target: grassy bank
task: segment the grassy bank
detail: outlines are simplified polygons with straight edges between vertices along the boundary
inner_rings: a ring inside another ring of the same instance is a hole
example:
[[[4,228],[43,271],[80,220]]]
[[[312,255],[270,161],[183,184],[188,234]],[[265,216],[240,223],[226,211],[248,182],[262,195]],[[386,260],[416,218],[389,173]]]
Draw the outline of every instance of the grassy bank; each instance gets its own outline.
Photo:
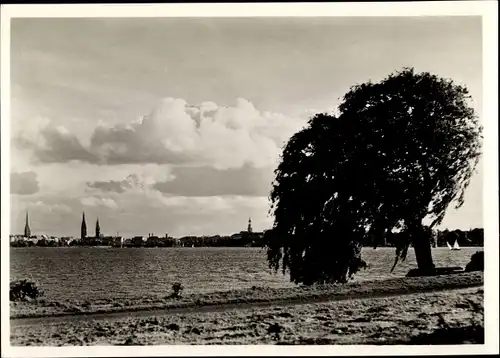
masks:
[[[11,327],[11,344],[21,346],[31,345],[54,346],[79,345],[148,345],[171,344],[445,344],[480,343],[484,340],[483,315],[483,290],[476,288],[417,294],[386,298],[370,298],[322,303],[287,306],[274,305],[269,307],[256,309],[250,308],[219,312],[178,314],[145,318],[127,317],[112,320],[53,323],[41,326]]]
[[[11,318],[45,317],[67,315],[76,315],[94,313],[123,312],[132,311],[162,309],[191,308],[213,306],[221,306],[230,304],[271,303],[281,304],[286,302],[305,303],[313,301],[331,300],[393,294],[428,292],[437,290],[461,288],[481,285],[483,281],[483,272],[471,272],[458,274],[429,277],[398,278],[333,285],[320,285],[307,287],[279,288],[253,287],[249,289],[226,291],[198,294],[192,294],[176,299],[154,296],[128,300],[124,299],[110,299],[90,301],[78,301],[74,300],[62,301],[46,300],[42,299],[29,302],[11,303]]]

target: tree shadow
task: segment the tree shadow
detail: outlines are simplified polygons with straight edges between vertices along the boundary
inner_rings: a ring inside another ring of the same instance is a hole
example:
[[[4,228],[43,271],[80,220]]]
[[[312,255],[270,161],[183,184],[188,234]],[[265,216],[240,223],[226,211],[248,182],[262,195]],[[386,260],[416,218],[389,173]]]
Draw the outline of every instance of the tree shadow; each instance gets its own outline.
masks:
[[[461,327],[440,328],[428,334],[421,334],[411,338],[407,344],[424,345],[441,345],[464,344],[484,344],[484,326],[471,325],[473,326]]]

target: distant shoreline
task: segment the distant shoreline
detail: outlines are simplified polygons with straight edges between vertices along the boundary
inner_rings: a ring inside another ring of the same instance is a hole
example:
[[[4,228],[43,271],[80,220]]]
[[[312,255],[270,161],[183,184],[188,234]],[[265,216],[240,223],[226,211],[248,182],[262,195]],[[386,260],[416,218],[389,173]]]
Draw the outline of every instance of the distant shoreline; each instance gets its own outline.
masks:
[[[107,236],[76,238],[78,237],[59,237],[43,235],[27,237],[20,235],[10,235],[10,247],[66,247],[70,246],[83,247],[107,247],[128,248],[149,247],[154,248],[183,247],[265,247],[273,234],[271,229],[263,232],[243,231],[230,235],[194,236],[172,237],[167,235],[160,237],[155,235],[127,237],[119,236]],[[434,232],[431,236],[432,247],[446,247],[455,243],[462,247],[484,247],[484,229],[475,228],[468,230],[444,230]],[[378,247],[394,247],[404,233],[392,233],[379,242]],[[373,247],[374,237],[367,237],[360,243],[364,247]]]
[[[10,248],[20,249],[29,248],[102,248],[125,249],[182,249],[205,248],[252,248],[257,249],[266,247],[260,246],[199,246],[192,247],[184,246],[125,246],[121,247],[101,245],[84,245],[52,246],[40,246],[36,245],[28,246],[18,246],[10,245]],[[485,246],[460,246],[464,249],[471,248],[476,248],[481,249]],[[396,248],[393,246],[382,246],[378,245],[376,249],[383,248]],[[440,248],[447,248],[447,246],[437,246],[432,249]],[[373,245],[366,245],[368,246],[363,246],[363,248],[373,248]]]

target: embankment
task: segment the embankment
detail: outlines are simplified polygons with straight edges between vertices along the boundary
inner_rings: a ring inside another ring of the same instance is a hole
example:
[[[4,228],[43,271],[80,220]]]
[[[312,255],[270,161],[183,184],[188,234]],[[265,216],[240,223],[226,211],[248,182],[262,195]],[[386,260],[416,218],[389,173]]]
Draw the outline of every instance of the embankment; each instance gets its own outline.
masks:
[[[457,289],[483,286],[483,272],[470,272],[450,275],[427,277],[396,278],[385,280],[379,280],[333,285],[302,286],[294,288],[284,288],[276,289],[260,287],[253,287],[249,289],[228,291],[205,294],[195,294],[175,299],[167,297],[146,297],[136,300],[81,302],[62,302],[46,300],[18,303],[11,303],[11,325],[35,324],[46,319],[61,321],[79,316],[92,319],[100,316],[104,317],[119,316],[134,313],[148,312],[148,315],[156,313],[202,312],[222,310],[242,306],[262,306],[295,304],[364,298],[385,297],[390,296]]]

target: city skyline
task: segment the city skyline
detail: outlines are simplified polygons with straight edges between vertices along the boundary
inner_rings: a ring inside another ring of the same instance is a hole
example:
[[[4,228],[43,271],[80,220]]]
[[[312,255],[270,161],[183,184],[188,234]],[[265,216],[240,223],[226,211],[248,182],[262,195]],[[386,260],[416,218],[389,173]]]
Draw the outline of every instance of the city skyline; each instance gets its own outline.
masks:
[[[20,233],[11,233],[12,236],[26,236],[26,232],[27,232],[32,236],[40,236],[45,235],[51,237],[70,237],[81,238],[82,234],[81,227],[80,228],[80,234],[75,233],[71,235],[52,235],[51,233],[43,232],[34,232],[32,231],[28,221],[28,212],[26,212],[26,218],[25,225],[24,234]],[[111,237],[111,236],[115,237],[122,236],[119,231],[115,231],[111,230],[107,233],[102,233],[100,227],[99,217],[97,215],[96,218],[95,235],[90,234],[90,236],[87,231],[84,237],[92,238],[101,236]],[[136,233],[132,235],[125,235],[129,237],[142,236],[148,236],[152,235],[155,236],[162,237],[168,234],[168,230],[163,232],[148,232],[147,234],[143,233]],[[246,230],[238,230],[230,234],[236,234],[243,231],[254,232],[252,221],[251,217],[247,220]],[[80,225],[87,222],[87,216],[85,212],[83,212],[83,217],[80,221]],[[211,235],[188,235],[190,234],[180,236],[206,236],[219,235],[221,234],[214,233]],[[469,229],[465,229],[465,231],[469,230],[480,229],[485,229],[482,227],[472,227]],[[269,229],[272,229],[269,227],[262,230],[257,230],[257,232],[264,232]],[[454,229],[445,228],[440,230],[446,230],[453,231]],[[226,236],[229,234],[225,234],[220,236]],[[96,234],[99,233],[100,235]]]
[[[95,235],[89,235],[87,231],[87,216],[85,212],[82,213],[82,218],[80,222],[80,233],[79,238],[96,238],[101,236],[120,236],[118,231],[116,231],[116,235],[113,234],[105,235],[101,232],[100,224],[98,215],[96,216]],[[58,237],[50,233],[42,232],[32,232],[29,223],[29,213],[30,212],[26,211],[25,215],[25,221],[24,234],[16,233],[11,233],[11,236],[17,236],[32,237],[41,236]],[[246,232],[254,232],[252,224],[252,220],[250,216],[247,221]],[[148,232],[147,236],[155,236],[161,237],[168,234],[168,232],[160,233]],[[131,235],[134,236],[146,236],[145,234]],[[68,237],[78,237],[78,235],[69,235]],[[244,231],[243,229],[238,232]]]
[[[370,80],[376,81],[406,66],[449,78],[468,87],[474,101],[473,106],[482,122],[482,58],[481,19],[476,17],[377,18],[219,19],[16,19],[12,20],[11,79],[11,233],[23,232],[25,211],[30,211],[30,230],[58,236],[78,236],[79,212],[92,212],[106,224],[103,231],[131,236],[149,232],[168,233],[174,236],[228,234],[240,231],[250,216],[255,230],[260,232],[273,226],[267,198],[281,149],[288,138],[304,125],[312,113],[334,110],[349,86]],[[463,207],[457,211],[451,206],[440,228],[463,229],[482,227],[482,158],[467,190]]]

